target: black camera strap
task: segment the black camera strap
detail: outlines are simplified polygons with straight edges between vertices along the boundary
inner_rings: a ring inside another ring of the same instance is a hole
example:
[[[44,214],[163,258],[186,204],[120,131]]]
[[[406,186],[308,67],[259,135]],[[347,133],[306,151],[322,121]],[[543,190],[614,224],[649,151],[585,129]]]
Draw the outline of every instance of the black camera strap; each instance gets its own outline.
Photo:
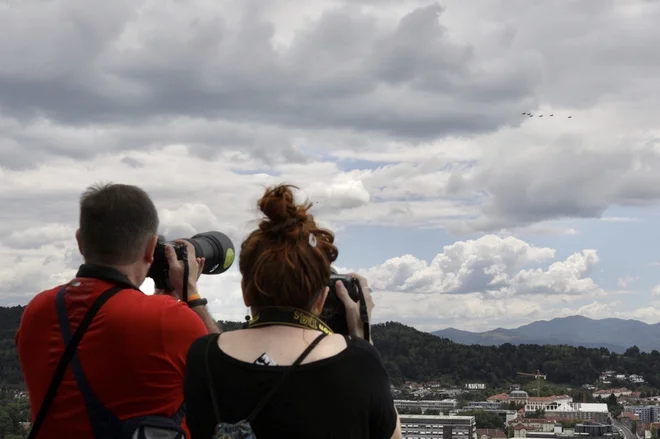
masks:
[[[115,286],[104,291],[93,303],[90,307],[68,343],[56,367],[51,381],[35,419],[35,421],[28,436],[31,439],[36,437],[55,398],[58,389],[63,379],[69,364],[76,354],[76,350],[96,314],[105,303],[115,295],[125,289],[123,286]],[[63,298],[67,285],[63,285],[58,295]]]
[[[184,303],[188,303],[188,284],[190,272],[188,257],[187,247],[184,246],[181,251],[182,255],[182,260],[184,268],[183,276],[182,295],[182,300]]]
[[[260,312],[244,325],[245,328],[253,328],[267,326],[278,325],[291,326],[306,329],[318,330],[328,334],[333,334],[332,329],[318,317],[308,312],[292,307],[265,307]]]
[[[370,332],[370,324],[367,306],[366,301],[362,287],[360,282],[356,282],[357,286],[357,290],[359,297],[359,303],[360,315],[363,325],[364,339],[371,343]]]

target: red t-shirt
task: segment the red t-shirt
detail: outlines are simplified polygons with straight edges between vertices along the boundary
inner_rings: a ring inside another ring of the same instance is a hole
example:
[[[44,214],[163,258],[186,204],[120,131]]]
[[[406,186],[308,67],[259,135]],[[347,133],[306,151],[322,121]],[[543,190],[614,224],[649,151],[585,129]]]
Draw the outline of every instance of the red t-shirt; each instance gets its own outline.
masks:
[[[109,410],[121,419],[151,414],[173,415],[183,402],[183,385],[186,354],[193,341],[209,332],[200,317],[186,305],[167,295],[149,296],[137,290],[127,289],[118,293],[106,302],[92,321],[77,350],[81,365],[88,382],[99,401]],[[29,394],[33,423],[65,347],[61,334],[55,302],[58,287],[43,292],[34,297],[24,310],[16,340],[20,362]],[[39,433],[39,439],[72,437],[79,439],[94,438],[83,399],[69,366]],[[66,288],[65,301],[72,335],[93,302],[102,292],[117,284],[97,279],[79,277]]]

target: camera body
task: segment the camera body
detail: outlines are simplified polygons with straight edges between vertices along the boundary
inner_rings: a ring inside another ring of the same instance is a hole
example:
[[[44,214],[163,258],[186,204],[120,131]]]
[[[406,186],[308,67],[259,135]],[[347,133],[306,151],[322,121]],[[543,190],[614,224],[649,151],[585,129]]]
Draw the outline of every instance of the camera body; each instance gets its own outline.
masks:
[[[335,284],[337,281],[341,281],[347,290],[349,295],[356,303],[360,301],[360,288],[358,280],[349,275],[343,274],[338,274],[333,268],[329,283],[329,291],[322,311],[320,317],[334,332],[339,334],[348,335],[349,333],[346,317],[345,306],[337,294]]]
[[[213,275],[222,273],[232,266],[235,256],[235,252],[233,244],[229,237],[220,232],[214,231],[210,231],[197,234],[191,238],[183,240],[192,244],[195,251],[195,257],[205,257],[205,263],[201,274]],[[169,279],[169,264],[165,254],[166,245],[171,245],[174,249],[178,260],[182,260],[187,257],[187,246],[173,241],[168,241],[160,235],[154,253],[154,260],[147,275],[154,281],[156,289],[161,289],[167,291],[171,291],[174,289]]]

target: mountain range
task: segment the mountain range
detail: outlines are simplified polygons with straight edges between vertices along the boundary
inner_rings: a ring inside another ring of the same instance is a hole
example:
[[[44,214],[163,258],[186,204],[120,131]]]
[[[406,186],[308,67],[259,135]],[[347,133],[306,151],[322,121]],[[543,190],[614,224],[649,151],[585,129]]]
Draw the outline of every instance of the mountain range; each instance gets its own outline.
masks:
[[[572,316],[561,318],[557,318],[547,321],[538,321],[513,329],[498,328],[490,331],[482,332],[472,332],[449,328],[433,332],[434,335],[451,340],[458,343],[472,345],[500,345],[506,343],[517,345],[523,344],[583,346],[593,348],[603,347],[617,353],[624,353],[630,346],[636,346],[642,351],[660,350],[660,323],[650,324],[635,320],[627,320],[612,318],[600,319],[596,320],[581,316]]]

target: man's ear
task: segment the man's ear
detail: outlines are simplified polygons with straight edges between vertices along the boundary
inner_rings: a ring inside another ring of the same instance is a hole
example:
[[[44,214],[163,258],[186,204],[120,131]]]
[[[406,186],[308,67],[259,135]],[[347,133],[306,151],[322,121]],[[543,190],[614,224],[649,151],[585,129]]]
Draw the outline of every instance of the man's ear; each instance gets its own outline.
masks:
[[[81,230],[78,228],[75,233],[75,236],[80,254],[84,257],[85,256],[83,252],[83,247],[81,239]]]
[[[144,262],[149,263],[147,264],[152,264],[154,260],[154,254],[158,241],[158,237],[159,236],[155,235],[149,239],[145,248],[143,258]]]

